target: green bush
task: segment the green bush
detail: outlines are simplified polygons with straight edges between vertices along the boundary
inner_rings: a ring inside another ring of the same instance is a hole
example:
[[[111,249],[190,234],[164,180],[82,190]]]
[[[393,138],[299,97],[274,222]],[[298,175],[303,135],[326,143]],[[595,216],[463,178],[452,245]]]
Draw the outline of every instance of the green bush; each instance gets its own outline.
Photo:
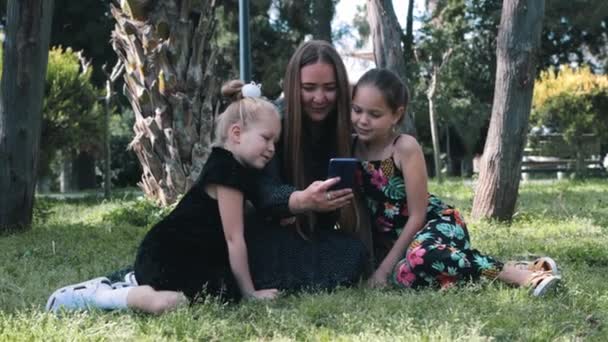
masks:
[[[542,125],[550,127],[563,134],[566,142],[575,146],[580,142],[576,140],[584,134],[595,134],[604,139],[608,138],[608,77],[604,75],[594,75],[589,68],[574,69],[563,65],[560,71],[552,70],[541,72],[540,78],[535,85],[533,103],[533,108],[530,121],[532,125]]]
[[[112,185],[116,187],[131,187],[136,185],[141,179],[141,167],[134,151],[128,148],[129,143],[132,141],[134,133],[132,128],[134,123],[134,115],[131,110],[127,110],[119,114],[113,114],[110,123],[110,132],[111,136],[110,140],[111,158],[111,176]],[[102,165],[99,169],[103,169]]]
[[[103,214],[102,221],[118,225],[130,224],[130,225],[143,227],[155,224],[170,212],[175,206],[161,207],[142,196],[134,201],[130,201],[125,203],[120,207]]]
[[[99,90],[95,88],[91,82],[92,69],[86,66],[84,71],[77,53],[70,48],[55,47],[50,50],[47,70],[43,111],[43,116],[39,165],[39,175],[51,175],[51,164],[59,151],[69,154],[82,151],[99,154],[103,146],[103,112],[98,103]]]

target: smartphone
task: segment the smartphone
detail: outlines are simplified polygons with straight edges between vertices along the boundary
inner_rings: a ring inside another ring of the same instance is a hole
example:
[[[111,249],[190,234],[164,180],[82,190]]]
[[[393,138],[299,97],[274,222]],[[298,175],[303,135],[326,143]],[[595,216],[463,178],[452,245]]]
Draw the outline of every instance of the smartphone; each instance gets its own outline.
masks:
[[[331,188],[333,190],[348,188],[355,188],[355,177],[357,170],[359,166],[359,160],[355,158],[333,158],[329,160],[328,173],[328,178],[340,177],[340,181]]]

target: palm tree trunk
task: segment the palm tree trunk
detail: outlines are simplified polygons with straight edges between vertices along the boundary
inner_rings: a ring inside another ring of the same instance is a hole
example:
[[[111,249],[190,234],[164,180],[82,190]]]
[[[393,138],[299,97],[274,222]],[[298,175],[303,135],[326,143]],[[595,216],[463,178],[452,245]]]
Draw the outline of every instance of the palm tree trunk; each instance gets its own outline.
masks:
[[[179,195],[185,193],[197,178],[210,151],[215,111],[217,107],[215,99],[219,95],[220,81],[216,76],[217,51],[212,49],[215,26],[215,0],[189,1],[168,0],[164,1],[122,0],[120,8],[112,6],[111,12],[117,23],[112,34],[113,47],[125,67],[124,77],[126,94],[134,111],[136,121],[134,125],[135,137],[130,145],[137,155],[144,171],[139,185],[148,197],[165,206],[175,202]]]

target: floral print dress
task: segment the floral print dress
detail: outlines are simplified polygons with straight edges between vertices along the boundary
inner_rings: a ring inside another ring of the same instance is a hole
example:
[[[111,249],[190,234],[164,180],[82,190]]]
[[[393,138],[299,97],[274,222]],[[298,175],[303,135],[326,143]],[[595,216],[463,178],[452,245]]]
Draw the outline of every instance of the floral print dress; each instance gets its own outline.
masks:
[[[402,259],[396,264],[389,280],[398,287],[417,288],[425,286],[446,287],[452,284],[486,277],[493,280],[503,268],[502,263],[471,248],[468,230],[459,212],[433,195],[429,194],[427,207],[426,224],[414,237]],[[367,205],[371,215],[376,266],[378,266],[390,250],[407,222],[409,215],[403,174],[395,165],[394,159],[391,157],[384,160],[374,161],[365,161],[361,163],[362,169],[360,180]]]

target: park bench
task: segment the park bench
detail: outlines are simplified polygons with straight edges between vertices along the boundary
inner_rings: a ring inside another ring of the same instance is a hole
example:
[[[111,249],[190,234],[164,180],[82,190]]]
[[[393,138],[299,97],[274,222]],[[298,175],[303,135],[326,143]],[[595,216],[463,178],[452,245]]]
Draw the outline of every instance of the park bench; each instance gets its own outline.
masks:
[[[601,159],[601,141],[595,134],[586,134],[581,136],[581,143],[579,149],[566,142],[562,134],[553,133],[551,134],[537,135],[529,134],[522,161],[521,170],[523,179],[527,179],[531,173],[556,173],[559,180],[567,175],[577,171],[577,152],[582,153],[581,158],[581,168],[584,174],[604,174],[605,172]]]

